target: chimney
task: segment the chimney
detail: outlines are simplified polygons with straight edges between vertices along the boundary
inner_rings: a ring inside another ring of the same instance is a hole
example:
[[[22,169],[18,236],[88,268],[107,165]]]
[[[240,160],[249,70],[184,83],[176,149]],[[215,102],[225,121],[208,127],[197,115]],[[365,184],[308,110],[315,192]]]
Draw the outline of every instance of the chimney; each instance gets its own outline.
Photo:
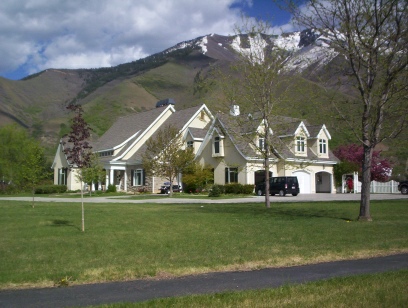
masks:
[[[237,116],[241,114],[240,113],[239,105],[232,105],[230,110],[230,114],[233,116]]]

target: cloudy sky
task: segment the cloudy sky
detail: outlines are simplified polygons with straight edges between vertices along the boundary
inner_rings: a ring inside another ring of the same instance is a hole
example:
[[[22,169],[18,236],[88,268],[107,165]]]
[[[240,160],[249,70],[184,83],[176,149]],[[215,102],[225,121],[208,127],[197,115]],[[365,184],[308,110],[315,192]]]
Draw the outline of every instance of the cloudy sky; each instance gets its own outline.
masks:
[[[282,28],[286,31],[291,31],[290,16],[276,7],[272,0],[62,0],[0,0],[0,76],[16,80],[48,68],[89,68],[108,67],[132,61],[166,49],[180,42],[208,34],[215,33],[223,35],[234,34],[234,26],[240,23],[242,11],[249,16],[269,19],[277,29]]]

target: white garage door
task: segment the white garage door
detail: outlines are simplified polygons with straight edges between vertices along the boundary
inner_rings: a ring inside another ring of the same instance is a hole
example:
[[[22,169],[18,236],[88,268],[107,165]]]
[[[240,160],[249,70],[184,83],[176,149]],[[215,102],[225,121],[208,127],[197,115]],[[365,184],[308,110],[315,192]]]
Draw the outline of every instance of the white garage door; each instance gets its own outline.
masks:
[[[304,171],[297,171],[292,173],[293,176],[297,176],[299,184],[300,193],[302,194],[307,193],[311,193],[311,178],[310,174]]]

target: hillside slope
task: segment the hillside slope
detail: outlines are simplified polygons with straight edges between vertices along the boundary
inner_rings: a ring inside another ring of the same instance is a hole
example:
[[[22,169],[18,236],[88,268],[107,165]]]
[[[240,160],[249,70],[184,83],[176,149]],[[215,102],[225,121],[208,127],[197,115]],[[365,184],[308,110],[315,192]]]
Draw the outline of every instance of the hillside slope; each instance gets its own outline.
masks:
[[[27,129],[47,147],[54,148],[62,135],[68,132],[70,115],[66,109],[66,105],[76,100],[83,105],[86,119],[94,129],[97,136],[103,134],[117,118],[132,112],[138,112],[154,108],[157,101],[166,98],[175,98],[177,110],[204,103],[214,110],[218,110],[221,97],[220,91],[196,93],[196,78],[205,76],[214,64],[224,68],[237,59],[237,53],[253,47],[251,38],[245,35],[227,36],[212,34],[178,44],[162,52],[139,60],[109,68],[68,70],[64,69],[50,69],[17,81],[0,78],[0,125],[14,123]],[[272,36],[262,35],[266,48],[278,46],[288,51],[287,69],[297,76],[294,82],[296,90],[291,93],[292,99],[286,115],[308,119],[312,123],[325,123],[333,134],[334,138],[332,145],[355,142],[356,141],[349,131],[342,129],[336,116],[328,113],[327,106],[331,97],[343,97],[353,95],[350,87],[335,88],[339,78],[337,67],[342,66],[342,60],[330,46],[330,41],[313,31],[305,31]],[[395,143],[389,143],[393,153],[403,156],[407,154]],[[307,92],[314,92],[309,101],[305,100]]]

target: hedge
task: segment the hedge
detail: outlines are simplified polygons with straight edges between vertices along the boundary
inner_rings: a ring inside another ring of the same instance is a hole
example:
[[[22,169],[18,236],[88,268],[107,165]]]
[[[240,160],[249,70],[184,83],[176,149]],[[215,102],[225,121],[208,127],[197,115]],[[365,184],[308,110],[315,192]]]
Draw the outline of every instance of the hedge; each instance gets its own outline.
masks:
[[[65,185],[42,185],[44,186],[39,186],[35,188],[35,194],[48,194],[61,193],[65,193],[67,190],[67,186]]]
[[[254,193],[254,185],[250,184],[245,184],[245,185],[237,183],[230,183],[232,184],[220,185],[213,185],[212,190],[211,188],[209,196],[214,196],[215,193],[217,195],[222,194],[242,194],[249,195]]]

